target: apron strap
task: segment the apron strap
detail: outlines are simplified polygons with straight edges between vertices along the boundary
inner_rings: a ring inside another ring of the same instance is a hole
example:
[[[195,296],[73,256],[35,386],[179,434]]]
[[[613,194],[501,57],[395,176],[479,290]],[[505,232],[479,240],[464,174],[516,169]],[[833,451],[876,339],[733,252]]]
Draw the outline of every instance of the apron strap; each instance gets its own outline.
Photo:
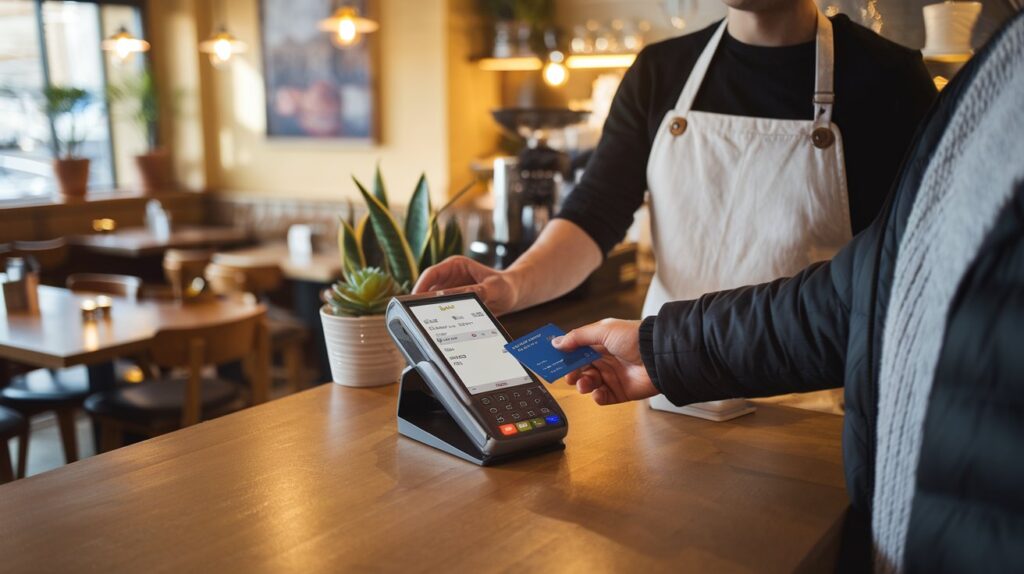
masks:
[[[727,26],[727,19],[723,19],[721,23],[699,57],[692,70],[676,103],[676,111],[683,116],[690,111],[696,96]]]
[[[815,128],[829,126],[831,119],[835,97],[833,84],[834,78],[834,56],[833,31],[831,22],[822,12],[818,10],[818,19],[816,45],[816,64],[815,91],[813,99]]]
[[[826,127],[830,124],[835,97],[834,92],[834,56],[833,33],[831,21],[819,10],[817,23],[816,44],[815,92],[813,98],[813,120],[816,127]],[[723,20],[699,57],[677,101],[675,109],[678,114],[685,115],[690,111],[711,62],[727,26],[727,19]]]

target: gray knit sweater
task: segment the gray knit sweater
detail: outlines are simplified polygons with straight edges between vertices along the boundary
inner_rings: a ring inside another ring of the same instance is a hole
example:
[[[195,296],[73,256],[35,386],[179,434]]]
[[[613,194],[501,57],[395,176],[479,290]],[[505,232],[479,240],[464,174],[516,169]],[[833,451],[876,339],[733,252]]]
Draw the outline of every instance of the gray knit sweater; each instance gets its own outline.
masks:
[[[1024,179],[1024,150],[1019,148],[1020,133],[1024,133],[1024,25],[1023,19],[997,39],[997,43],[965,91],[925,172],[897,257],[890,307],[886,317],[881,358],[877,433],[878,441],[872,525],[877,573],[901,571],[927,404],[944,336],[947,314],[961,280],[1000,211],[1011,196],[1015,183]]]

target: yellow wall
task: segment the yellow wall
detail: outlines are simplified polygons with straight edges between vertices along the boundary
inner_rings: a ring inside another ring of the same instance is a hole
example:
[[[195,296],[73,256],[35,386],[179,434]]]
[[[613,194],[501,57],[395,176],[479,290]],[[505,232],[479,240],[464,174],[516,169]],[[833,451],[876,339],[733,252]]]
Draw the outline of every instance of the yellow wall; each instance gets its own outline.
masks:
[[[478,0],[449,0],[447,31],[448,51],[447,111],[449,142],[449,173],[451,192],[455,191],[474,179],[469,166],[473,160],[494,156],[500,137],[500,130],[491,118],[491,110],[501,106],[501,75],[494,72],[482,71],[470,58],[480,54],[484,23],[477,12]]]
[[[150,3],[152,27],[154,40],[163,43],[160,57],[172,61],[156,68],[182,73],[181,59],[198,61],[199,113],[203,123],[204,187],[223,193],[317,199],[352,197],[356,193],[350,178],[351,174],[368,181],[379,159],[392,195],[399,204],[407,199],[420,173],[425,171],[438,200],[468,179],[468,160],[493,149],[493,140],[477,136],[496,133],[486,112],[497,98],[494,78],[480,76],[468,62],[468,46],[450,33],[473,23],[462,15],[451,16],[459,4],[472,4],[467,0],[377,0],[381,29],[376,33],[379,50],[380,143],[375,145],[325,141],[267,139],[265,135],[264,87],[261,62],[258,0],[212,0],[220,4],[194,0],[155,0]],[[209,34],[214,13],[225,20],[232,33],[249,44],[249,51],[228,68],[217,71],[198,56],[194,37],[170,29],[182,14],[189,14],[200,38]],[[194,153],[195,141],[174,141],[175,155]]]
[[[173,152],[175,178],[178,185],[189,190],[203,190],[207,188],[207,163],[205,153],[203,111],[199,73],[200,61],[195,47],[198,41],[196,20],[197,0],[152,0],[148,6],[148,30],[153,48],[151,52],[151,64],[161,103],[161,115],[159,126],[161,143]]]

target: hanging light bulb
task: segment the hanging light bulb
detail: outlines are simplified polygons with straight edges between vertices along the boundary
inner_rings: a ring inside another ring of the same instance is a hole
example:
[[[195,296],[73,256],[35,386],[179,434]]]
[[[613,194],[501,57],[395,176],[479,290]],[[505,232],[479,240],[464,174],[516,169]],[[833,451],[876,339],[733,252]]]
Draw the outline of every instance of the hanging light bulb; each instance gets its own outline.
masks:
[[[114,61],[120,64],[123,64],[131,60],[134,54],[148,51],[150,48],[150,44],[144,40],[137,38],[130,33],[125,26],[121,26],[115,34],[101,42],[101,49],[112,54]]]
[[[560,87],[567,83],[569,74],[564,62],[566,56],[560,51],[556,50],[549,53],[548,60],[542,71],[543,78],[546,84],[552,87]]]
[[[375,21],[360,17],[358,10],[350,6],[338,8],[330,17],[320,21],[318,27],[322,31],[330,33],[332,42],[341,49],[357,44],[363,35],[379,30],[379,24]]]
[[[200,51],[209,55],[210,62],[216,67],[221,67],[227,64],[232,59],[235,54],[244,53],[247,49],[247,45],[228,32],[225,27],[221,27],[219,31],[206,40],[199,44]]]

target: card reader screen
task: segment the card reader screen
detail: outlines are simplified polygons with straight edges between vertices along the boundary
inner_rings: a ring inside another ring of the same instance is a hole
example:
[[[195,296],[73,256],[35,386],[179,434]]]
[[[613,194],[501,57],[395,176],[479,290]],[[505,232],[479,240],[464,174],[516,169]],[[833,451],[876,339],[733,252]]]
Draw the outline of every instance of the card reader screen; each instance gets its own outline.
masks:
[[[410,306],[412,313],[421,324],[454,371],[463,382],[470,394],[474,395],[499,389],[532,382],[527,372],[504,348],[506,340],[500,329],[493,322],[477,300],[472,298]]]

